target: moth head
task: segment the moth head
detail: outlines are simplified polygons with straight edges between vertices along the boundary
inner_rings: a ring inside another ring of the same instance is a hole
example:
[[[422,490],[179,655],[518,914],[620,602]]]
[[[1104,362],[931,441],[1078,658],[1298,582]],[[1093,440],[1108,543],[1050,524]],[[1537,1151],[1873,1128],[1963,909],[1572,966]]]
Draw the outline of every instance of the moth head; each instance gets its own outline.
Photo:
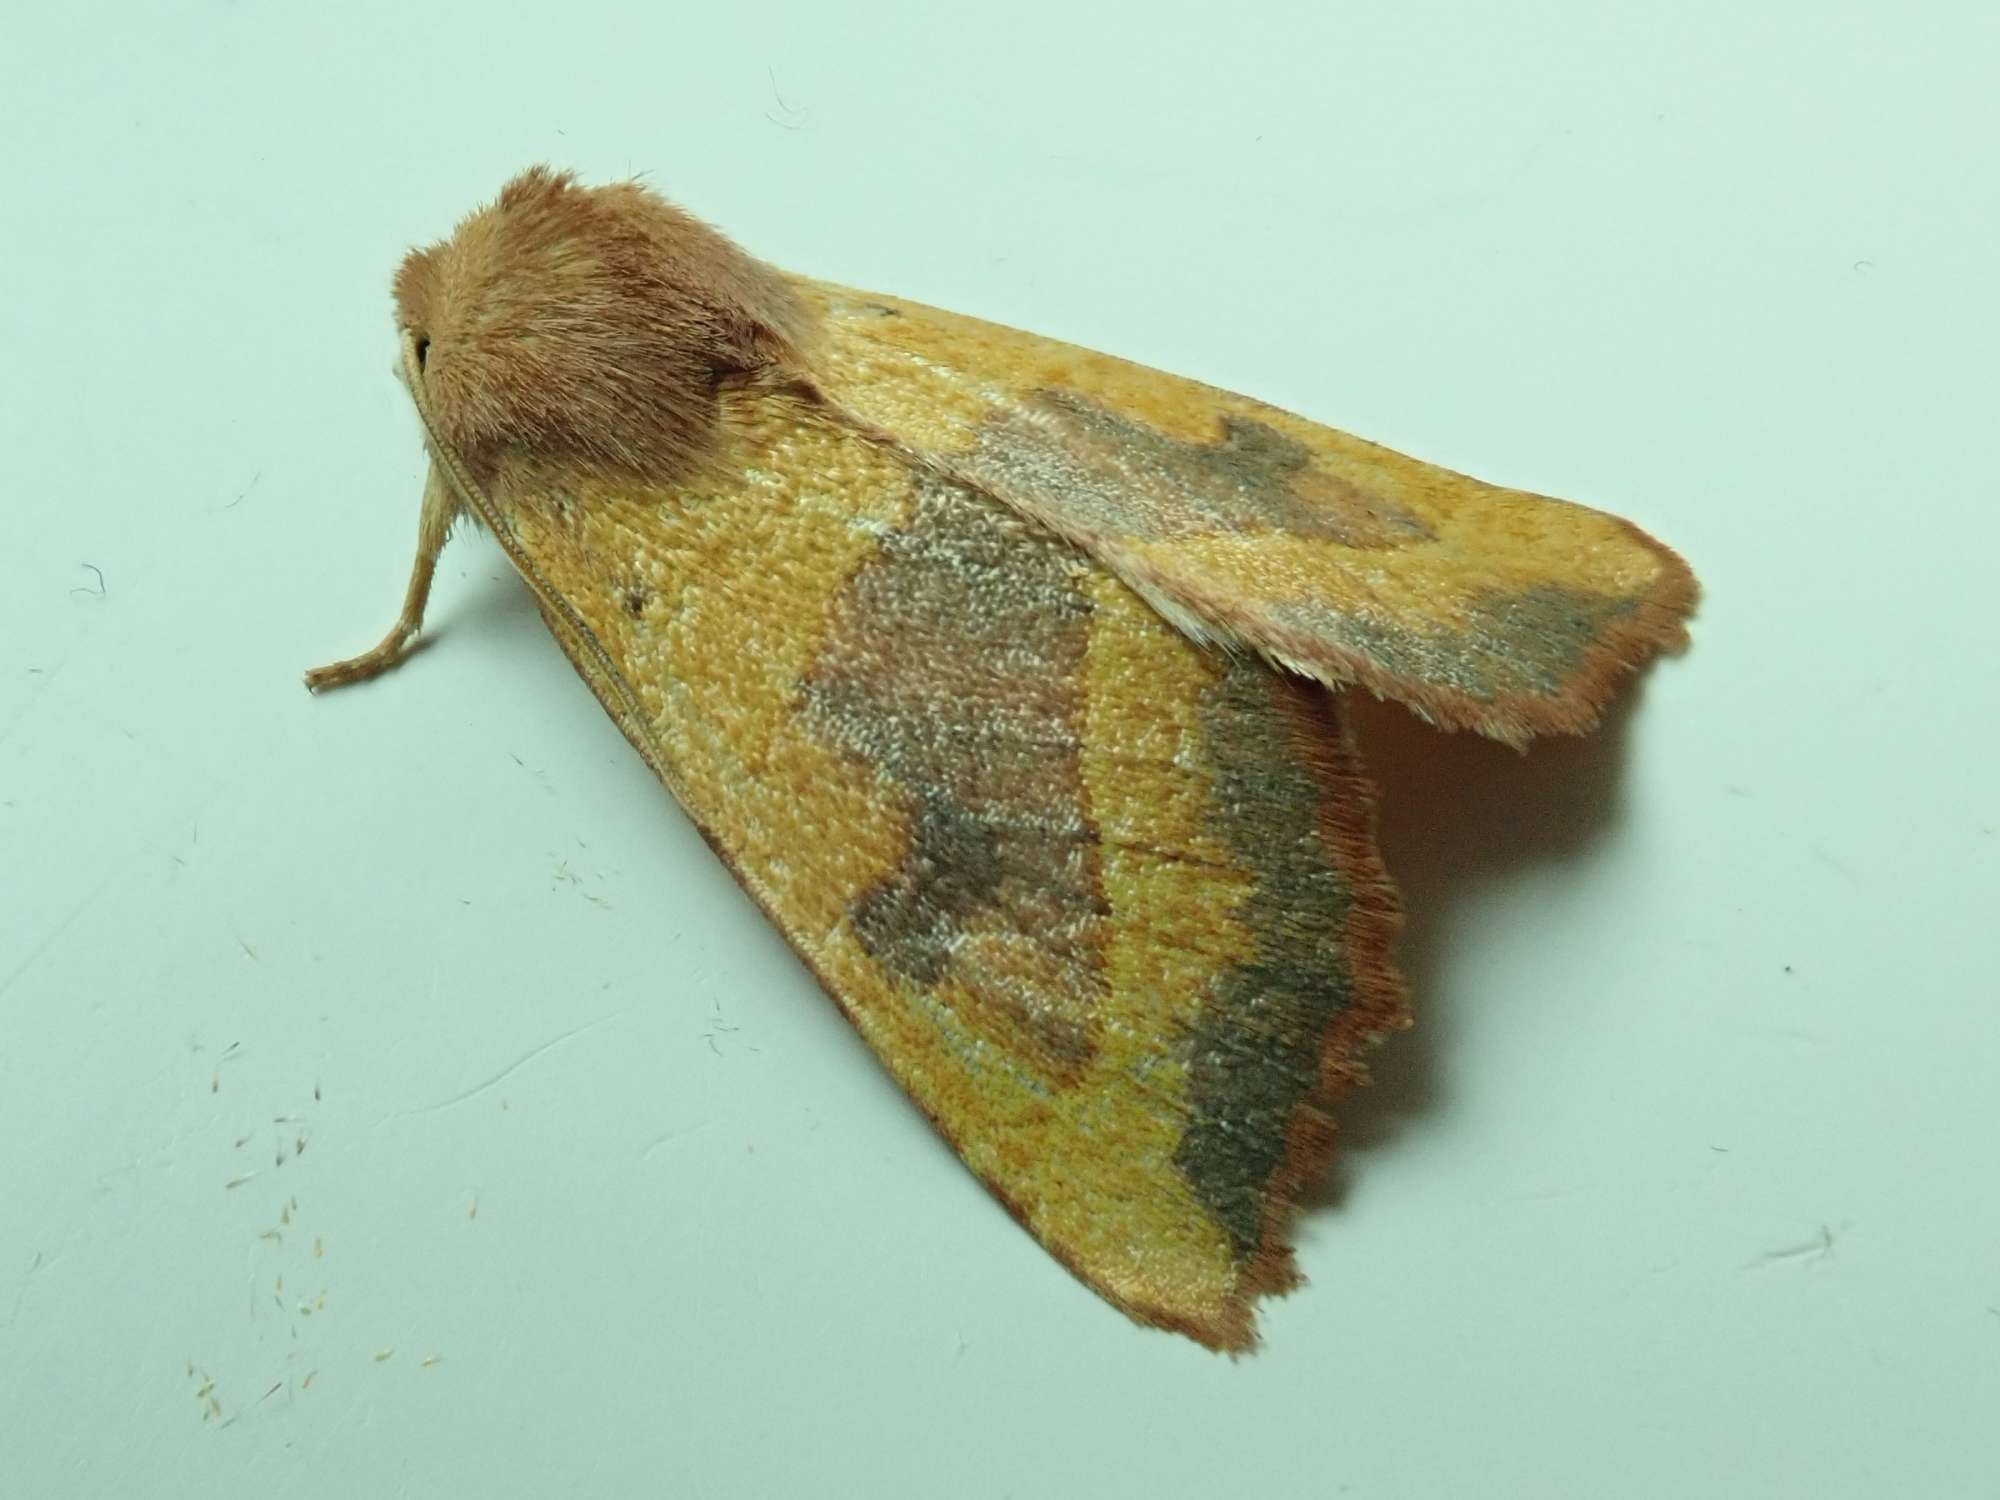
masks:
[[[394,280],[398,324],[413,344],[431,428],[483,483],[512,458],[536,460],[660,484],[685,477],[702,464],[718,443],[722,393],[729,384],[776,370],[801,370],[812,323],[780,272],[750,257],[717,232],[634,182],[586,188],[569,175],[537,166],[510,181],[493,203],[474,212],[444,241],[410,252]]]

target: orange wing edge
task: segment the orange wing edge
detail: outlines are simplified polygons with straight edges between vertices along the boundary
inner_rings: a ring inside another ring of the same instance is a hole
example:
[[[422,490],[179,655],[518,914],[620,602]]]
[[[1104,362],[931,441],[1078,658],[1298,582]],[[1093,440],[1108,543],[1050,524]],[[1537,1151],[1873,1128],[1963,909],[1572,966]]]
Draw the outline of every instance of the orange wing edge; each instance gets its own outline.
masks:
[[[1631,522],[1610,517],[1663,565],[1658,576],[1624,616],[1604,627],[1553,692],[1503,692],[1486,699],[1421,682],[1378,665],[1368,655],[1280,625],[1239,600],[1191,594],[1184,581],[1100,537],[1078,542],[1094,551],[1152,607],[1194,640],[1250,648],[1278,667],[1339,690],[1358,686],[1381,698],[1402,704],[1436,727],[1449,731],[1471,730],[1519,749],[1541,734],[1584,734],[1595,728],[1622,681],[1658,655],[1676,655],[1688,645],[1687,623],[1699,598],[1699,584],[1680,555]]]

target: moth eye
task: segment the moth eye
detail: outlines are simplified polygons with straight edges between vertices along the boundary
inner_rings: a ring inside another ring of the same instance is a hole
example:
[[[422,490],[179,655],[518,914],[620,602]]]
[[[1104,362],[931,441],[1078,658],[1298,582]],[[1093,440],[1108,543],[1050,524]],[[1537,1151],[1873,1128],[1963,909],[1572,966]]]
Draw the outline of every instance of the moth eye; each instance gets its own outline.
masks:
[[[415,354],[420,370],[427,367],[427,357],[430,344],[428,337],[420,335],[416,340],[415,349]]]

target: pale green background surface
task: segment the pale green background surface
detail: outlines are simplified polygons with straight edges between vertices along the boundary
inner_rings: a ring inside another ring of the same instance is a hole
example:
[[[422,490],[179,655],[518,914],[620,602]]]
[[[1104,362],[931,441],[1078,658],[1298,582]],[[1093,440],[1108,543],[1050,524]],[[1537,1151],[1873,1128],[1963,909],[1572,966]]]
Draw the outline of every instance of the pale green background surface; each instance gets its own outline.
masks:
[[[1045,5],[552,6],[537,20],[473,4],[17,6],[0,26],[0,457],[0,1491],[10,1496],[2000,1496],[2000,1028],[1994,567],[2000,19],[1990,4]],[[938,1144],[656,787],[565,662],[485,538],[448,552],[429,650],[381,684],[314,702],[298,672],[375,640],[402,587],[423,471],[415,420],[391,378],[387,280],[396,260],[537,159],[651,180],[773,261],[1064,336],[1251,393],[1460,469],[1620,510],[1685,551],[1709,588],[1690,655],[1653,672],[1612,734],[1515,755],[1368,715],[1422,1027],[1386,1049],[1335,1182],[1299,1230],[1307,1290],[1266,1308],[1264,1353],[1237,1364],[1129,1324],[1058,1270]]]

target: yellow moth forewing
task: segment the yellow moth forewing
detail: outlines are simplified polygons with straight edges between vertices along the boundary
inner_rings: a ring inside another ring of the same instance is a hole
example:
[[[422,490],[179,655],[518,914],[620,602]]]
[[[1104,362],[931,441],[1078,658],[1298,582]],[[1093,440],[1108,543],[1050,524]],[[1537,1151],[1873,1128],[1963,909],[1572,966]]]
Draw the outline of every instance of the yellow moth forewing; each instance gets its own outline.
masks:
[[[1678,556],[1619,518],[1444,471],[1245,398],[1030,334],[778,272],[635,184],[589,189],[537,168],[401,268],[396,285],[402,364],[432,455],[411,582],[396,626],[371,653],[308,674],[316,688],[368,678],[397,663],[420,626],[434,564],[454,519],[468,514],[493,532],[602,704],[888,1067],[1001,1202],[1071,1271],[1134,1317],[1233,1351],[1254,1343],[1252,1300],[1296,1283],[1287,1223],[1333,1151],[1332,1102],[1364,1076],[1364,1053],[1408,1018],[1389,952],[1400,907],[1373,843],[1372,789],[1346,727],[1340,689],[1361,686],[1447,726],[1509,740],[1590,727],[1621,674],[1681,639],[1695,584]]]

